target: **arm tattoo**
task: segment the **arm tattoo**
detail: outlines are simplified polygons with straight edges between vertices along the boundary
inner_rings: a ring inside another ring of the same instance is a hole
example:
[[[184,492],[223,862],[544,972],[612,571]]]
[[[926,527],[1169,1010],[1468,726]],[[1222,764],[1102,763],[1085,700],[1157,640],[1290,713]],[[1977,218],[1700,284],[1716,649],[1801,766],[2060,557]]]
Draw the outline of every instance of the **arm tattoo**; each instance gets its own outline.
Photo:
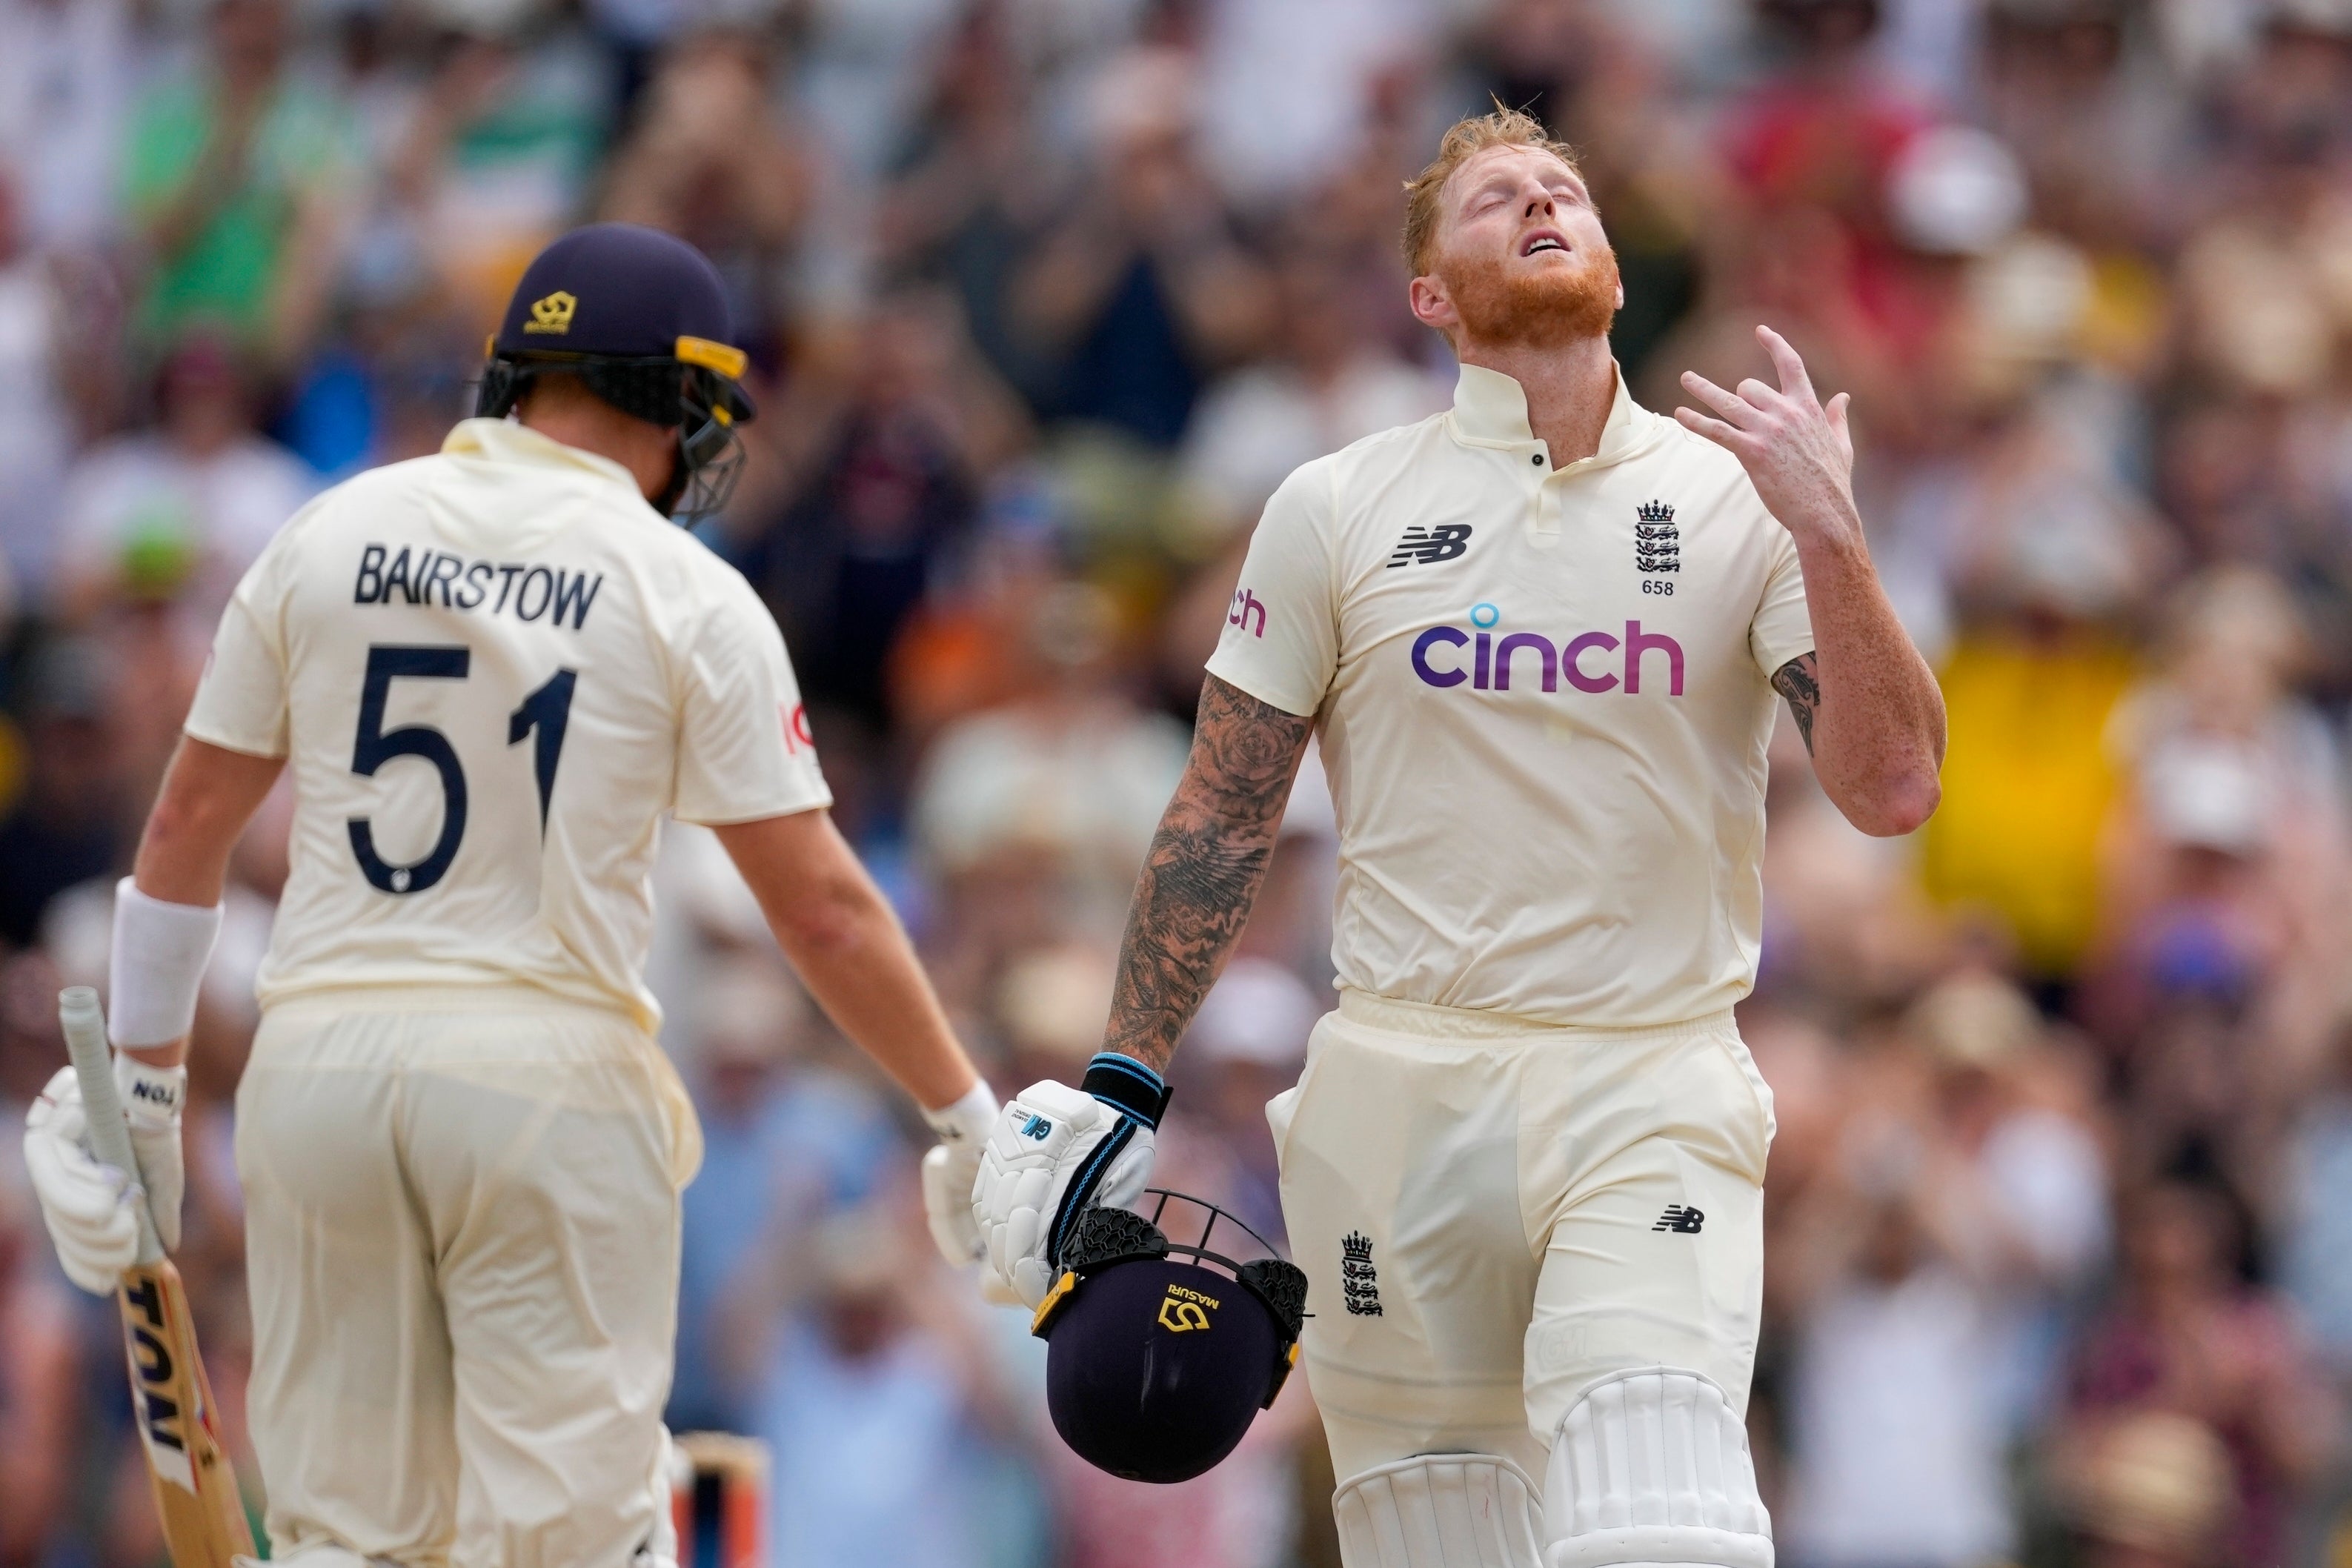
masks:
[[[1245,923],[1267,868],[1287,795],[1312,721],[1287,713],[1210,676],[1203,686],[1192,748],[1184,774],[1159,826],[1137,886],[1123,942],[1105,1046],[1162,1070]]]
[[[1772,678],[1771,685],[1786,699],[1810,757],[1813,751],[1813,722],[1822,700],[1817,653],[1809,652],[1783,665]]]

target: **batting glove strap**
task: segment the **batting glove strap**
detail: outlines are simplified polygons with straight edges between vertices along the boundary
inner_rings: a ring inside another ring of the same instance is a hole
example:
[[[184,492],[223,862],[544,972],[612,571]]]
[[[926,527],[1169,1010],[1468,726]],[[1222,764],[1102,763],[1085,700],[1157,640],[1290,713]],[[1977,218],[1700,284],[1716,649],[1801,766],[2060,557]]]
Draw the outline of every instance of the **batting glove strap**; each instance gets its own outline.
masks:
[[[1132,1151],[1149,1163],[1153,1136],[1171,1098],[1170,1088],[1158,1073],[1133,1058],[1115,1052],[1102,1052],[1092,1058],[1079,1089],[1118,1113],[1118,1121],[1095,1147],[1064,1190],[1048,1233],[1045,1257],[1055,1268],[1081,1215],[1097,1201],[1109,1173],[1136,1162],[1127,1158]]]
[[[1132,1058],[1116,1052],[1101,1052],[1092,1058],[1079,1088],[1150,1130],[1156,1131],[1173,1092],[1159,1074]]]

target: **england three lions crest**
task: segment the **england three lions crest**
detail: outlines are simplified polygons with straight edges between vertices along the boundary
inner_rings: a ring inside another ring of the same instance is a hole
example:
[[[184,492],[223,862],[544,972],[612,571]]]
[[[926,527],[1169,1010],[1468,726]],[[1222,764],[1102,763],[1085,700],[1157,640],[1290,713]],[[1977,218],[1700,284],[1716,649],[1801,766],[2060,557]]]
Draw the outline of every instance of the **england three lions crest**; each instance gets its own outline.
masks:
[[[1671,573],[1679,572],[1679,534],[1675,523],[1675,507],[1654,500],[1638,506],[1634,532],[1635,563],[1643,573]]]

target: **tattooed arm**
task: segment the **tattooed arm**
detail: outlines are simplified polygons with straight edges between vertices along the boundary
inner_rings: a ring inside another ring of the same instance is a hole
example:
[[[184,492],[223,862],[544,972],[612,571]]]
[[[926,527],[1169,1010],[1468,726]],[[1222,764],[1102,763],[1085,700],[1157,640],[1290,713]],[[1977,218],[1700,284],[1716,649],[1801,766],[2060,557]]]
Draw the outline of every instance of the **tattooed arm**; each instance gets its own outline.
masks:
[[[1785,664],[1771,679],[1771,686],[1785,698],[1809,757],[1814,754],[1813,723],[1821,703],[1818,654],[1809,652]]]
[[[1913,831],[1930,815],[1941,792],[1934,778],[1944,751],[1940,701],[1926,723],[1904,724],[1899,688],[1921,682],[1880,679],[1868,661],[1854,661],[1864,679],[1843,680],[1827,689],[1818,650],[1789,661],[1771,678],[1771,685],[1785,700],[1823,791],[1849,820],[1864,832],[1882,837]],[[1923,683],[1929,696],[1937,695],[1930,677]],[[1896,685],[1897,694],[1877,689]]]
[[[1202,690],[1192,748],[1184,774],[1158,828],[1131,905],[1104,1046],[1161,1071],[1243,930],[1265,873],[1283,810],[1312,724],[1210,675]]]

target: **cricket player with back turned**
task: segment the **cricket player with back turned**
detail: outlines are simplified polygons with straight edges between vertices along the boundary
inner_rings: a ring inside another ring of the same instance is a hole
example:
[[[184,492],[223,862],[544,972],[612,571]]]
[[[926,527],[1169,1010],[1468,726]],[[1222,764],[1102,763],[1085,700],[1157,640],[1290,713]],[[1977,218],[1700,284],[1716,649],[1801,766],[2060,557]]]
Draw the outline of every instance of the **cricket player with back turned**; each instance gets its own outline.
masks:
[[[238,1093],[236,1132],[256,1342],[247,1417],[267,1490],[273,1557],[313,1568],[616,1568],[673,1564],[663,1408],[672,1372],[682,1189],[701,1157],[695,1115],[652,1033],[659,1014],[641,978],[651,930],[648,876],[663,813],[715,828],[815,997],[926,1110],[944,1142],[925,1161],[925,1194],[941,1247],[966,1261],[979,1247],[967,1194],[997,1105],[956,1042],[895,918],[835,827],[781,634],[743,579],[674,523],[723,505],[750,406],[718,273],[690,246],[646,228],[599,224],[557,239],[526,271],[494,343],[477,411],[435,456],[361,475],[290,520],[237,589],[115,912],[110,1029],[142,1178],[167,1245],[178,1227],[182,1061],[232,847],[281,770],[293,774],[292,868],[259,985],[264,1015]],[[67,1068],[27,1119],[26,1154],[61,1261],[85,1288],[108,1292],[136,1246],[127,1180],[90,1158],[79,1091]]]
[[[1334,952],[1341,999],[1317,1028],[1300,1083],[1271,1104],[1288,1235],[1311,1283],[1303,1355],[1339,1479],[1334,1505],[1348,1568],[1772,1568],[1772,1545],[1743,1429],[1760,1307],[1762,1182],[1772,1128],[1769,1094],[1738,1038],[1731,1006],[1753,986],[1759,946],[1766,745],[1781,693],[1830,799],[1865,833],[1908,833],[1934,810],[1945,731],[1940,693],[1876,581],[1852,494],[1844,397],[1820,404],[1793,350],[1760,327],[1780,385],[1683,379],[1697,407],[1664,419],[1631,402],[1605,335],[1622,298],[1612,252],[1571,153],[1527,115],[1505,110],[1456,124],[1408,194],[1412,309],[1450,341],[1463,367],[1451,411],[1301,467],[1267,503],[1206,679],[1189,767],[1161,823],[1132,906],[1105,1045],[1079,1088],[1040,1083],[1003,1108],[973,1194],[993,1268],[1032,1302],[1045,1295],[1073,1219],[1090,1203],[1129,1203],[1145,1183],[1170,1056],[1248,918],[1302,747],[1318,731],[1341,830]]]

